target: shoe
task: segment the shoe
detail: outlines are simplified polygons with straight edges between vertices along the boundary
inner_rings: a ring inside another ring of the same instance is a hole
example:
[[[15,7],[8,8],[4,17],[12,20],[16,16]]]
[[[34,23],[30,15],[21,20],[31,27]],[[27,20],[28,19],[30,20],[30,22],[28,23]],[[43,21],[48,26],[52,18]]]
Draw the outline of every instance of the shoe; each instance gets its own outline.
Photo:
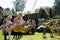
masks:
[[[46,38],[48,37],[44,37],[42,38]]]
[[[49,36],[52,38],[54,38],[54,36]]]
[[[43,35],[43,38],[47,38],[46,35]]]

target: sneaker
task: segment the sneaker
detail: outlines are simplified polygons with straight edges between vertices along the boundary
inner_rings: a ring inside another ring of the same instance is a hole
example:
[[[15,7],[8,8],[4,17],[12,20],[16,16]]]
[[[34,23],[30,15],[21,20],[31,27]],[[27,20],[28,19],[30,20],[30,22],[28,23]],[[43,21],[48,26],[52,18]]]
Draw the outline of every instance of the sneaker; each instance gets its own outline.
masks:
[[[46,35],[43,35],[43,38],[47,38]]]
[[[54,36],[49,36],[52,38],[54,38]]]
[[[48,38],[45,36],[43,36],[43,38]]]

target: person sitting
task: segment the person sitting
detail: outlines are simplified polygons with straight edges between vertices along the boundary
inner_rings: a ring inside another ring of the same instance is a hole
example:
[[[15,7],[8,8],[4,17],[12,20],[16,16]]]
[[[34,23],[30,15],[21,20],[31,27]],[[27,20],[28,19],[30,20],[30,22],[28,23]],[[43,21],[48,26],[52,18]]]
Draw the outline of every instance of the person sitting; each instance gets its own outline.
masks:
[[[36,28],[36,24],[35,20],[32,20],[32,25],[34,29]]]
[[[36,24],[35,20],[30,20],[28,23],[28,27],[29,31],[25,34],[30,34],[30,35],[35,33],[36,28]]]
[[[42,29],[43,34],[43,38],[46,38],[46,33],[49,29],[50,35],[50,37],[53,38],[54,38],[54,37],[49,27],[47,26],[51,23],[49,22],[44,21],[42,24],[42,27],[43,31]],[[52,26],[51,24],[50,26]]]
[[[32,30],[31,28],[33,34],[36,30],[36,24],[35,20],[32,20],[31,24],[32,22]]]

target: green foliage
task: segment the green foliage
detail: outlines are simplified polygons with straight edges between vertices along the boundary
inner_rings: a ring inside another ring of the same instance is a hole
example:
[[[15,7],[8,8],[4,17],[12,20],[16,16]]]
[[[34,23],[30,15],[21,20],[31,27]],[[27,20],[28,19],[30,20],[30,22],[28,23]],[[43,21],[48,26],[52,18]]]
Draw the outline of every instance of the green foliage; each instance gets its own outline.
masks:
[[[44,18],[47,19],[48,17],[48,15],[44,9],[40,9],[39,12],[40,18]]]
[[[55,0],[55,6],[54,4],[56,11],[57,15],[60,15],[60,0]]]
[[[10,11],[10,8],[6,8],[5,11]]]
[[[27,14],[31,14],[31,11],[27,11]]]
[[[12,11],[13,15],[15,12],[13,8]]]
[[[56,6],[51,7],[53,8],[53,12],[56,17],[57,14],[57,10]]]
[[[20,0],[16,0],[14,4],[16,13],[18,11],[22,11],[23,12],[25,5],[25,1]]]

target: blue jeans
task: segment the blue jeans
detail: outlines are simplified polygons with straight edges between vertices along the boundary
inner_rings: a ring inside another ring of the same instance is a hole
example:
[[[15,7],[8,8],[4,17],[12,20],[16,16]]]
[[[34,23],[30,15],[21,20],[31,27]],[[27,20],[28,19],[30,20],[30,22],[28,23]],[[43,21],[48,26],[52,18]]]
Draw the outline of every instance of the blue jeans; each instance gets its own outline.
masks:
[[[54,36],[53,35],[51,31],[47,26],[46,28],[44,28],[42,29],[43,35],[46,35],[47,30],[49,33],[50,31],[50,36]]]
[[[43,28],[42,31],[44,36],[46,34],[47,28]]]

